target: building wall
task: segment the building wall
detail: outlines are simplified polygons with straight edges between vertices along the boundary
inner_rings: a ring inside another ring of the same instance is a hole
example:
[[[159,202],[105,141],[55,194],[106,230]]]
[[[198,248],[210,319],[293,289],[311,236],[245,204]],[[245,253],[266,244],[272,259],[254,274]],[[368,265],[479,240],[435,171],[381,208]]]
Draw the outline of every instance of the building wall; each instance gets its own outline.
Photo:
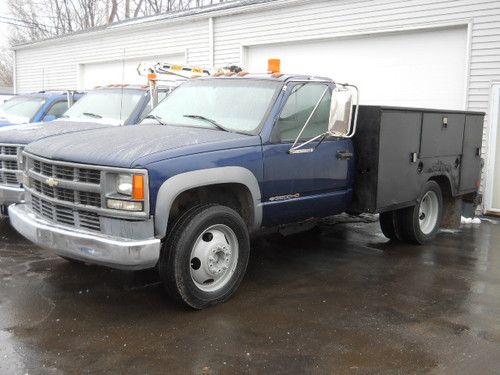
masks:
[[[139,30],[131,30],[123,28],[118,31],[103,33],[98,32],[86,35],[85,38],[69,40],[61,39],[57,42],[32,48],[21,49],[16,51],[16,89],[18,93],[47,89],[77,89],[79,85],[79,65],[89,63],[151,57],[155,56],[186,54],[188,63],[198,65],[206,64],[208,57],[208,28],[206,20],[172,25],[164,24],[159,27],[150,27]]]

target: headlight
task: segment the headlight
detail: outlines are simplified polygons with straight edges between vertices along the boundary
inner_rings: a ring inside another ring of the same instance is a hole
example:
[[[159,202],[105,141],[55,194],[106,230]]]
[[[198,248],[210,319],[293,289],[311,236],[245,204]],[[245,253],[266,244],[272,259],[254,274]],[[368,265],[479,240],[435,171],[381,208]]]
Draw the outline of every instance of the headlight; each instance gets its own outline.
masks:
[[[117,183],[117,192],[124,195],[131,196],[132,194],[132,187],[133,189],[132,183],[132,179],[133,181],[132,175],[126,175],[122,174],[118,176]]]
[[[109,192],[106,197],[106,208],[125,211],[143,211],[145,206],[145,175],[141,174],[117,174],[113,176]]]
[[[142,211],[144,207],[142,202],[133,201],[129,201],[113,199],[107,199],[107,208],[112,209],[128,211]]]

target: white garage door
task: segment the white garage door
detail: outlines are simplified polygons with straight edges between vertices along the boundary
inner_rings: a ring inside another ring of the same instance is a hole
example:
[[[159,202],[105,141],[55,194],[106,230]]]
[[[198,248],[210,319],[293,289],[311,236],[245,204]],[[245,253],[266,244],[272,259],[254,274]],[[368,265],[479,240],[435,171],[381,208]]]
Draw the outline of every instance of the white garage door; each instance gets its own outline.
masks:
[[[357,85],[360,89],[360,99],[362,104],[369,104],[456,109],[464,109],[466,68],[467,34],[466,27],[426,31],[417,31],[393,34],[382,34],[353,38],[324,41],[313,41],[247,47],[246,53],[247,69],[251,72],[264,72],[267,68],[267,59],[272,58],[281,58],[281,70],[285,73],[297,73],[327,76],[339,82],[348,82]]]
[[[141,59],[130,59],[123,61],[112,61],[84,64],[81,66],[80,77],[81,77],[80,88],[88,90],[98,86],[103,86],[111,84],[146,84],[147,80],[144,76],[140,76],[137,72],[138,65],[142,62],[154,63],[159,62],[166,62],[178,64],[185,64],[185,54],[175,54],[177,55],[161,56],[156,57],[153,59],[149,58]]]

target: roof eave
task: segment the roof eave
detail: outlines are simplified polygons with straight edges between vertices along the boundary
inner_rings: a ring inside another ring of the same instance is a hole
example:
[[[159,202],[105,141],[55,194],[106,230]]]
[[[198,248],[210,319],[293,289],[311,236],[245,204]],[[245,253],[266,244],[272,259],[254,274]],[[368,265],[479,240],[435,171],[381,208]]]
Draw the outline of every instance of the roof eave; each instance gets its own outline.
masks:
[[[119,23],[96,27],[91,29],[80,31],[29,43],[17,45],[12,47],[14,51],[38,47],[81,39],[90,38],[98,34],[110,34],[122,31],[126,28],[128,30],[139,30],[157,27],[161,23],[177,24],[178,23],[189,22],[212,18],[256,11],[279,7],[286,3],[298,3],[302,0],[257,0],[253,2],[239,4],[231,7],[220,9],[202,9],[198,12],[195,11],[191,14],[187,14],[171,15],[167,14],[161,15],[156,15],[145,17],[143,21],[132,19]]]

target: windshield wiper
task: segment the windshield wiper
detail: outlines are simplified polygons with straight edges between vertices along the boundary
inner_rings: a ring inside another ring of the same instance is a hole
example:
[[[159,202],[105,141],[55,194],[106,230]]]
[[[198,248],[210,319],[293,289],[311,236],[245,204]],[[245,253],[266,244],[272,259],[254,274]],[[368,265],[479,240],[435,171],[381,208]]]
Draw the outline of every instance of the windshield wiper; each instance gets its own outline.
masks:
[[[90,117],[101,119],[102,117],[102,116],[97,114],[85,112],[84,111],[83,115]]]
[[[228,132],[233,132],[233,131],[221,125],[214,120],[203,116],[202,115],[198,115],[186,114],[188,115],[183,115],[183,117],[197,119],[202,120],[208,122],[220,130],[222,130]]]
[[[156,115],[150,114],[145,117],[145,119],[149,119],[150,118],[156,120],[159,124],[163,125],[167,125],[167,124],[163,122],[162,118]]]

